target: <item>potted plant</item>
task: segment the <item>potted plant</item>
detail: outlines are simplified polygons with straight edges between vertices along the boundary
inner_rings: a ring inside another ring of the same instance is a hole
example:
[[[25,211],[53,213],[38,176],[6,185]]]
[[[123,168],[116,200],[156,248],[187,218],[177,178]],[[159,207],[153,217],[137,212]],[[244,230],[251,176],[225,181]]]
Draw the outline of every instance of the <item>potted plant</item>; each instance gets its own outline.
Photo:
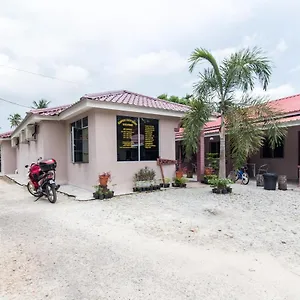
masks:
[[[165,183],[163,185],[164,188],[169,188],[170,186],[170,179],[168,178],[166,178],[164,179]]]
[[[94,191],[93,196],[96,200],[97,199],[103,200],[104,198],[103,190],[101,186],[98,185],[94,187],[95,189],[95,193]]]
[[[99,175],[99,182],[100,186],[107,186],[108,181],[111,179],[111,173],[109,172],[105,172]]]
[[[159,182],[160,187],[163,187],[164,183],[163,185],[163,181],[164,180],[160,179]]]
[[[213,178],[209,180],[209,183],[213,189],[212,190],[213,193],[222,194],[220,193],[225,194],[230,193],[232,192],[232,188],[229,185],[233,182],[229,179],[225,178],[226,179]]]
[[[183,177],[183,170],[180,170],[176,171],[175,175],[177,179],[178,178],[179,179]]]
[[[182,177],[183,178],[175,178],[174,183],[171,185],[174,187],[178,187],[185,188],[186,186],[187,179]]]
[[[210,180],[218,178],[218,176],[213,174],[211,175],[204,175],[204,179],[202,183],[206,184],[210,184],[209,183]]]
[[[219,162],[218,153],[207,153],[207,157],[206,158],[208,162],[208,167],[205,168],[205,175],[209,175],[216,174],[218,172],[219,166]]]
[[[108,199],[112,198],[114,194],[113,191],[109,190],[108,190],[106,194],[106,198]]]
[[[155,171],[146,166],[138,171],[134,176],[133,180],[134,182],[134,186],[133,190],[136,191],[145,191],[157,189],[159,185],[156,183],[155,178]]]

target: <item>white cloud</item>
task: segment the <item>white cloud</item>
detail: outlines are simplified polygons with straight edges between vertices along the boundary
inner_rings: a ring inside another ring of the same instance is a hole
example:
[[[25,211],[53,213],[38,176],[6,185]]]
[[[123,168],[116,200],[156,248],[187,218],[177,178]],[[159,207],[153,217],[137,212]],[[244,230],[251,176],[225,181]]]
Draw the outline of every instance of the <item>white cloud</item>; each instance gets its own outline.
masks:
[[[280,98],[290,96],[296,93],[296,91],[294,87],[292,85],[288,84],[284,84],[273,88],[271,88],[266,91],[261,90],[263,89],[255,88],[253,94],[256,95],[261,96],[265,96],[269,98],[271,100],[279,99]]]
[[[1,2],[0,19],[0,64],[57,77],[65,80],[79,82],[77,85],[32,75],[6,68],[0,67],[0,96],[28,105],[41,97],[51,99],[53,104],[74,101],[86,92],[103,90],[112,88],[123,88],[126,81],[130,81],[132,89],[147,90],[154,94],[163,89],[175,94],[179,93],[183,81],[188,80],[187,57],[194,48],[200,46],[210,47],[211,41],[219,39],[220,32],[225,35],[228,45],[220,43],[220,56],[225,55],[238,46],[229,41],[236,36],[235,27],[238,31],[241,26],[258,15],[258,11],[263,13],[272,3],[272,9],[279,0],[257,0],[245,1],[242,6],[239,0],[213,0],[209,1],[199,0],[182,1],[158,0],[146,1],[130,0],[126,1],[116,0],[105,1],[91,0],[82,1],[60,0],[45,1],[35,0],[10,0]],[[0,125],[4,129],[7,115],[18,108],[10,105],[6,111],[0,110]],[[243,39],[244,44],[251,44],[258,37],[248,36]],[[145,75],[152,75],[151,82],[149,78],[143,79]]]
[[[57,68],[55,77],[64,80],[78,83],[87,80],[89,76],[89,72],[80,66],[69,65],[67,66],[62,66]]]
[[[284,39],[281,39],[278,43],[275,48],[275,51],[282,53],[286,51],[288,48],[288,47]]]
[[[297,65],[297,66],[291,69],[290,72],[296,72],[300,71],[300,65]]]
[[[252,93],[249,95],[261,97],[266,97],[266,99],[270,100],[274,100],[289,96],[294,95],[296,92],[295,88],[290,84],[284,84],[279,86],[267,89],[267,91],[265,91],[261,88],[258,87],[254,89]],[[237,92],[236,95],[237,98],[242,96],[242,92]]]
[[[158,52],[152,52],[128,58],[118,63],[114,66],[107,67],[107,69],[114,74],[121,75],[129,76],[158,75],[167,75],[171,73],[182,71],[187,69],[187,58],[180,56],[180,54],[175,51],[170,51],[162,50]]]

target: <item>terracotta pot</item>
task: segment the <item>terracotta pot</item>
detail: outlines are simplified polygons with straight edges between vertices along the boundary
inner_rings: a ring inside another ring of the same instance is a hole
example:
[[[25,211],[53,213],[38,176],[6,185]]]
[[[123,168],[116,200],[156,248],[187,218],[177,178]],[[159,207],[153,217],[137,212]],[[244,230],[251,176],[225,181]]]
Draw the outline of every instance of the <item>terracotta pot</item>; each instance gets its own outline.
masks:
[[[205,173],[204,171],[205,175],[212,175],[213,173],[213,169],[210,167],[206,167],[205,169]]]
[[[109,180],[109,176],[99,175],[99,184],[102,186],[107,186],[108,180]]]
[[[183,171],[176,171],[176,178],[182,178],[183,176]]]

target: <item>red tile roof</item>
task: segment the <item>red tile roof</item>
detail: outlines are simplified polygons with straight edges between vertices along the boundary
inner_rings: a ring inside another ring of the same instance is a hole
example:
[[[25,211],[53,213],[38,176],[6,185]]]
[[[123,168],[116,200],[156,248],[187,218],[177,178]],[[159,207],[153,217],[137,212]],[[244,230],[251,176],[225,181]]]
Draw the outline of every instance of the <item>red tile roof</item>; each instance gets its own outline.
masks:
[[[275,100],[269,102],[271,107],[275,109],[278,109],[281,113],[286,114],[294,114],[299,113],[300,115],[300,94],[296,94],[298,95],[295,95]],[[211,133],[217,133],[221,124],[221,119],[219,116],[216,120],[206,123],[204,127],[204,130],[206,134]],[[293,117],[288,118],[284,118],[283,117],[282,122],[289,122],[297,120],[299,120],[300,118],[299,116],[295,116]],[[183,131],[185,131],[181,128],[179,132],[175,134],[176,139],[182,139],[183,137]]]
[[[58,115],[63,111],[70,107],[73,104],[69,104],[67,105],[60,106],[58,107],[48,108],[40,109],[36,109],[30,110],[30,113],[37,115],[46,116],[54,116]]]
[[[8,131],[10,132],[1,133],[0,135],[0,139],[10,138],[13,131]]]
[[[276,100],[270,101],[271,107],[279,109],[282,112],[286,114],[299,112],[300,114],[300,94],[298,94],[296,95],[278,99]]]
[[[189,106],[171,102],[164,100],[135,93],[129,91],[123,90],[118,91],[114,91],[101,93],[89,94],[84,95],[80,100],[88,99],[103,102],[108,102],[122,104],[138,106],[143,107],[153,108],[167,110],[179,112],[185,112],[189,110]]]

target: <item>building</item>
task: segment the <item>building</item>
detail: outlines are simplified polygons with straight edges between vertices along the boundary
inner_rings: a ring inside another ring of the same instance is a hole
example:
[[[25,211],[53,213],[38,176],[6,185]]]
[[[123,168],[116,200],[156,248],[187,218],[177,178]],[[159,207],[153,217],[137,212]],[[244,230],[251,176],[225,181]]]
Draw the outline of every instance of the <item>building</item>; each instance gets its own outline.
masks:
[[[281,111],[280,121],[283,126],[287,127],[287,134],[284,141],[280,146],[273,150],[266,144],[256,154],[249,158],[248,162],[248,166],[250,174],[255,177],[260,166],[267,164],[268,171],[277,173],[279,175],[286,175],[289,181],[298,180],[299,176],[298,166],[300,165],[300,94],[271,101],[269,102],[272,107]],[[197,162],[198,178],[202,177],[204,173],[204,169],[206,165],[206,157],[207,153],[219,153],[220,146],[219,139],[219,133],[221,121],[220,117],[207,123],[204,127],[200,137],[199,150],[197,156]],[[227,162],[227,175],[232,169],[232,165],[229,158]],[[182,129],[176,136],[176,140],[179,141],[182,139]]]
[[[156,170],[157,178],[161,178],[160,169],[157,165],[157,157],[175,160],[175,138],[174,129],[179,127],[179,123],[184,114],[190,108],[186,106],[122,90],[103,93],[85,95],[76,103],[53,108],[33,110],[27,113],[21,124],[12,132],[0,135],[2,174],[11,174],[18,170],[18,174],[26,176],[25,165],[37,160],[38,157],[57,159],[57,181],[61,184],[68,184],[91,190],[98,182],[98,175],[104,172],[111,172],[113,188],[116,194],[124,194],[132,191],[134,173],[146,166]],[[170,178],[174,176],[175,165],[167,165],[163,167],[165,176]]]

